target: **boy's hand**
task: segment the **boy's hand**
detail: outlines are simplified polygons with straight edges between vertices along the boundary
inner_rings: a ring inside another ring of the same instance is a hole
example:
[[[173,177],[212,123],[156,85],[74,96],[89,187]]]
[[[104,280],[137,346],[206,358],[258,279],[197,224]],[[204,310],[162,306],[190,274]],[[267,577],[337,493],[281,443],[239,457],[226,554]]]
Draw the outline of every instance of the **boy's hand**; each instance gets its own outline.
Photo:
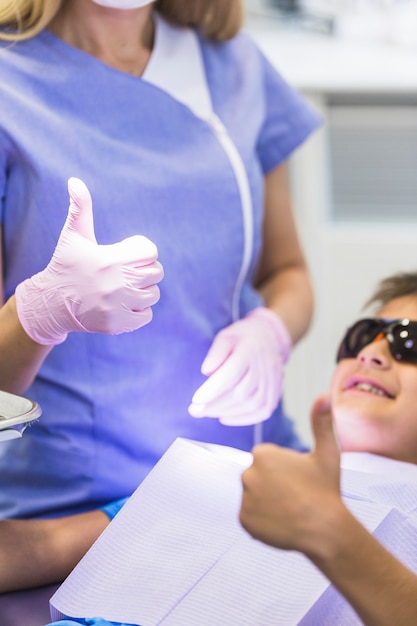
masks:
[[[262,444],[253,449],[253,464],[241,475],[244,489],[240,517],[243,527],[254,537],[266,543],[282,549],[297,550],[309,555],[314,551],[332,521],[334,513],[344,506],[340,497],[340,452],[333,428],[333,424],[328,396],[317,398],[312,410],[312,425],[315,441],[314,451],[304,454],[270,444]]]

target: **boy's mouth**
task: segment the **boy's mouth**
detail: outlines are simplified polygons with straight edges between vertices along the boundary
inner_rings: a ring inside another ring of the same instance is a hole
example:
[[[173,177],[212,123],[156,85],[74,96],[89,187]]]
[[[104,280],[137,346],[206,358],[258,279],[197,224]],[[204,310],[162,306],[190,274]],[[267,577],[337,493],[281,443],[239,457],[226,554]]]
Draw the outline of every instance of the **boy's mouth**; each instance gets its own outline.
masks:
[[[385,388],[378,384],[372,381],[354,379],[349,381],[344,390],[354,389],[379,396],[380,397],[385,397],[391,399],[395,397],[388,392]]]

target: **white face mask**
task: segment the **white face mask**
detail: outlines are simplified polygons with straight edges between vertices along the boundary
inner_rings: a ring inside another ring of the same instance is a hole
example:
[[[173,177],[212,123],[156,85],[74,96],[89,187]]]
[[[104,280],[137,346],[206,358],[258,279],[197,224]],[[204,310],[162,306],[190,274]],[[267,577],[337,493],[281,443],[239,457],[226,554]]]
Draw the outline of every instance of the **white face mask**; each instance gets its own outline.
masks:
[[[116,9],[135,9],[143,7],[152,3],[155,0],[93,0],[95,3],[105,7]]]

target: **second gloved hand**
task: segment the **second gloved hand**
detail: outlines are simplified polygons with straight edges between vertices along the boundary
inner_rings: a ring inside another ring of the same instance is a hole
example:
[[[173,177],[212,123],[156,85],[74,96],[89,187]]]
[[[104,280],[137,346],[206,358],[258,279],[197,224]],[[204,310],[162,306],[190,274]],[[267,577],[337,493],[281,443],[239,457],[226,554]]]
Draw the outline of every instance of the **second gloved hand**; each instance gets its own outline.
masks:
[[[16,302],[18,317],[27,334],[36,342],[43,345],[55,345],[63,342],[71,331],[95,332],[113,334],[132,331],[148,323],[152,318],[151,306],[159,300],[159,289],[156,284],[163,278],[163,268],[157,260],[158,253],[155,244],[145,237],[136,235],[111,245],[98,245],[95,237],[91,196],[85,184],[79,179],[71,178],[68,183],[70,203],[67,219],[50,262],[44,270],[19,284],[16,289]]]
[[[245,318],[230,325],[218,333],[202,365],[201,372],[209,377],[195,393],[188,411],[194,417],[209,417],[218,418],[223,425],[237,426],[254,424],[268,419],[277,405],[281,396],[284,370],[284,366],[288,359],[292,344],[288,331],[278,315],[266,308],[260,307],[248,314]]]

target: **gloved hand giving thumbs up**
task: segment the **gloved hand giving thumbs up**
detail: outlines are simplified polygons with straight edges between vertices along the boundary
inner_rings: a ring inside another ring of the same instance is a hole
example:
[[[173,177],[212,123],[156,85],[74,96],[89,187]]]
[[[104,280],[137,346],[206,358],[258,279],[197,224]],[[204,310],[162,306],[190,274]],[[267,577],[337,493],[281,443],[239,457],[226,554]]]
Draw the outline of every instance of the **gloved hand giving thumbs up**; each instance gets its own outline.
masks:
[[[27,334],[35,341],[43,345],[55,345],[63,342],[71,331],[97,332],[109,334],[118,334],[134,330],[150,322],[152,318],[151,306],[159,300],[159,289],[156,284],[163,278],[163,268],[157,260],[158,252],[155,244],[145,237],[136,235],[111,245],[98,245],[95,237],[91,196],[85,184],[79,179],[71,178],[68,183],[70,204],[67,218],[51,260],[45,269],[17,286],[16,291],[16,301],[18,317]]]

